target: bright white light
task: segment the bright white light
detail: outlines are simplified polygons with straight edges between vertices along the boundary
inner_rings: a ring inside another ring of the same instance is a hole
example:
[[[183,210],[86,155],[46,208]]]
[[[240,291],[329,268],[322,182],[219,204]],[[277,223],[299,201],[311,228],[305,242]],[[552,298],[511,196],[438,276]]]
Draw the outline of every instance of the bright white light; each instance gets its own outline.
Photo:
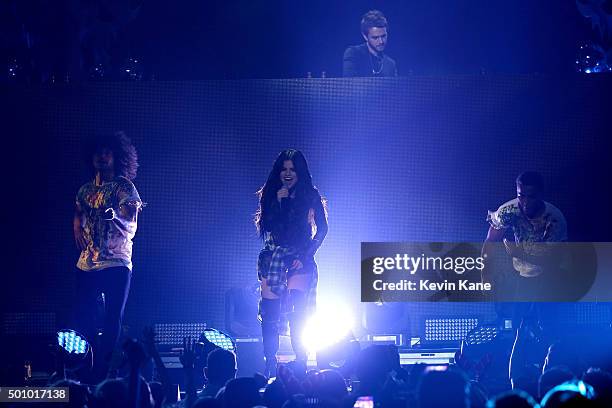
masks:
[[[354,320],[353,314],[347,305],[338,303],[318,303],[316,313],[310,318],[305,326],[303,337],[304,343],[309,352],[313,353],[331,346],[343,339],[350,333],[353,326]]]

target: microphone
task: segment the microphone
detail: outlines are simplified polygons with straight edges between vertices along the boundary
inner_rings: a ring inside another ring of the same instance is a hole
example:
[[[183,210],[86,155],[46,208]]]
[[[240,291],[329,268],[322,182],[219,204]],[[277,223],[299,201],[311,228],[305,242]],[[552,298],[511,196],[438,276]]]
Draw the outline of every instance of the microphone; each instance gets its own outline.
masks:
[[[288,183],[286,180],[282,179],[282,188],[289,190]],[[282,210],[283,206],[283,201],[284,203],[287,198],[287,197],[283,198],[282,198],[279,204],[280,209]]]

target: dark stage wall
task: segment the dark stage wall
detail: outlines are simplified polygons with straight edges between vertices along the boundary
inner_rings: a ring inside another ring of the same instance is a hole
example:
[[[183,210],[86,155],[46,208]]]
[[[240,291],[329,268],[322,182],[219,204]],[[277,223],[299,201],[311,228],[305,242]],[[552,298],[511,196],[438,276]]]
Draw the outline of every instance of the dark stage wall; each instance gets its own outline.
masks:
[[[135,183],[147,205],[140,218],[134,249],[134,278],[126,319],[133,328],[148,322],[199,321],[222,327],[224,292],[231,287],[256,282],[255,264],[260,245],[251,219],[257,205],[255,192],[264,181],[278,152],[289,146],[305,152],[316,184],[329,201],[329,236],[317,256],[321,274],[319,294],[323,298],[337,297],[357,306],[359,294],[359,250],[361,241],[481,241],[487,232],[486,212],[515,196],[514,178],[524,169],[542,171],[548,186],[547,199],[562,209],[568,219],[571,238],[577,241],[612,241],[608,205],[610,193],[609,114],[605,102],[612,92],[612,79],[604,77],[546,78],[534,76],[420,76],[394,79],[323,79],[123,83],[92,83],[80,86],[2,92],[10,123],[4,151],[9,160],[7,226],[9,265],[4,275],[9,278],[7,311],[70,311],[73,287],[72,269],[77,257],[72,238],[71,221],[75,191],[88,178],[79,161],[81,140],[96,132],[124,129],[139,149],[141,166]],[[410,306],[411,316],[476,314],[491,317],[491,305],[449,305],[423,304]]]

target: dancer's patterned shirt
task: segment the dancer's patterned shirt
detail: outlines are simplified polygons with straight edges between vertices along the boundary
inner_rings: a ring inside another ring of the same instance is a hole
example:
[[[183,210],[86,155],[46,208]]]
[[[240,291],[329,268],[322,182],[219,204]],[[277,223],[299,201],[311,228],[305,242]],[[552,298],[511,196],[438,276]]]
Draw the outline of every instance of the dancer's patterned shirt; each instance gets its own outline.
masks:
[[[532,219],[527,218],[520,209],[518,197],[501,205],[497,211],[489,211],[487,220],[492,227],[498,230],[507,228],[511,228],[514,234],[515,240],[528,255],[538,256],[548,249],[541,243],[552,242],[561,242],[567,240],[567,226],[565,218],[559,209],[545,201],[545,209],[539,217]],[[542,273],[541,267],[515,257],[512,262],[514,267],[523,277],[533,277]]]
[[[85,184],[79,190],[76,197],[76,205],[83,212],[85,220],[84,227],[84,234],[88,245],[81,253],[76,266],[80,269],[86,271],[105,269],[110,267],[125,266],[132,270],[132,243],[137,227],[137,219],[129,220],[121,218],[120,209],[121,205],[130,205],[140,208],[143,204],[133,183],[125,177],[117,177],[113,181],[105,182],[100,186],[96,186],[93,181]],[[111,207],[116,215],[112,217]]]

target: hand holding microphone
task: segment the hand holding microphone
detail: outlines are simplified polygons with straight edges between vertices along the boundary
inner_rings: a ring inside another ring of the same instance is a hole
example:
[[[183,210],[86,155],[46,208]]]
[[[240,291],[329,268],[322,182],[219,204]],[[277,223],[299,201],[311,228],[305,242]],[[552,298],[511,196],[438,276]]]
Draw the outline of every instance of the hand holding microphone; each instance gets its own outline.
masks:
[[[282,181],[283,185],[277,192],[277,199],[282,208],[282,200],[288,198],[289,196],[289,189],[286,181],[284,180]]]

